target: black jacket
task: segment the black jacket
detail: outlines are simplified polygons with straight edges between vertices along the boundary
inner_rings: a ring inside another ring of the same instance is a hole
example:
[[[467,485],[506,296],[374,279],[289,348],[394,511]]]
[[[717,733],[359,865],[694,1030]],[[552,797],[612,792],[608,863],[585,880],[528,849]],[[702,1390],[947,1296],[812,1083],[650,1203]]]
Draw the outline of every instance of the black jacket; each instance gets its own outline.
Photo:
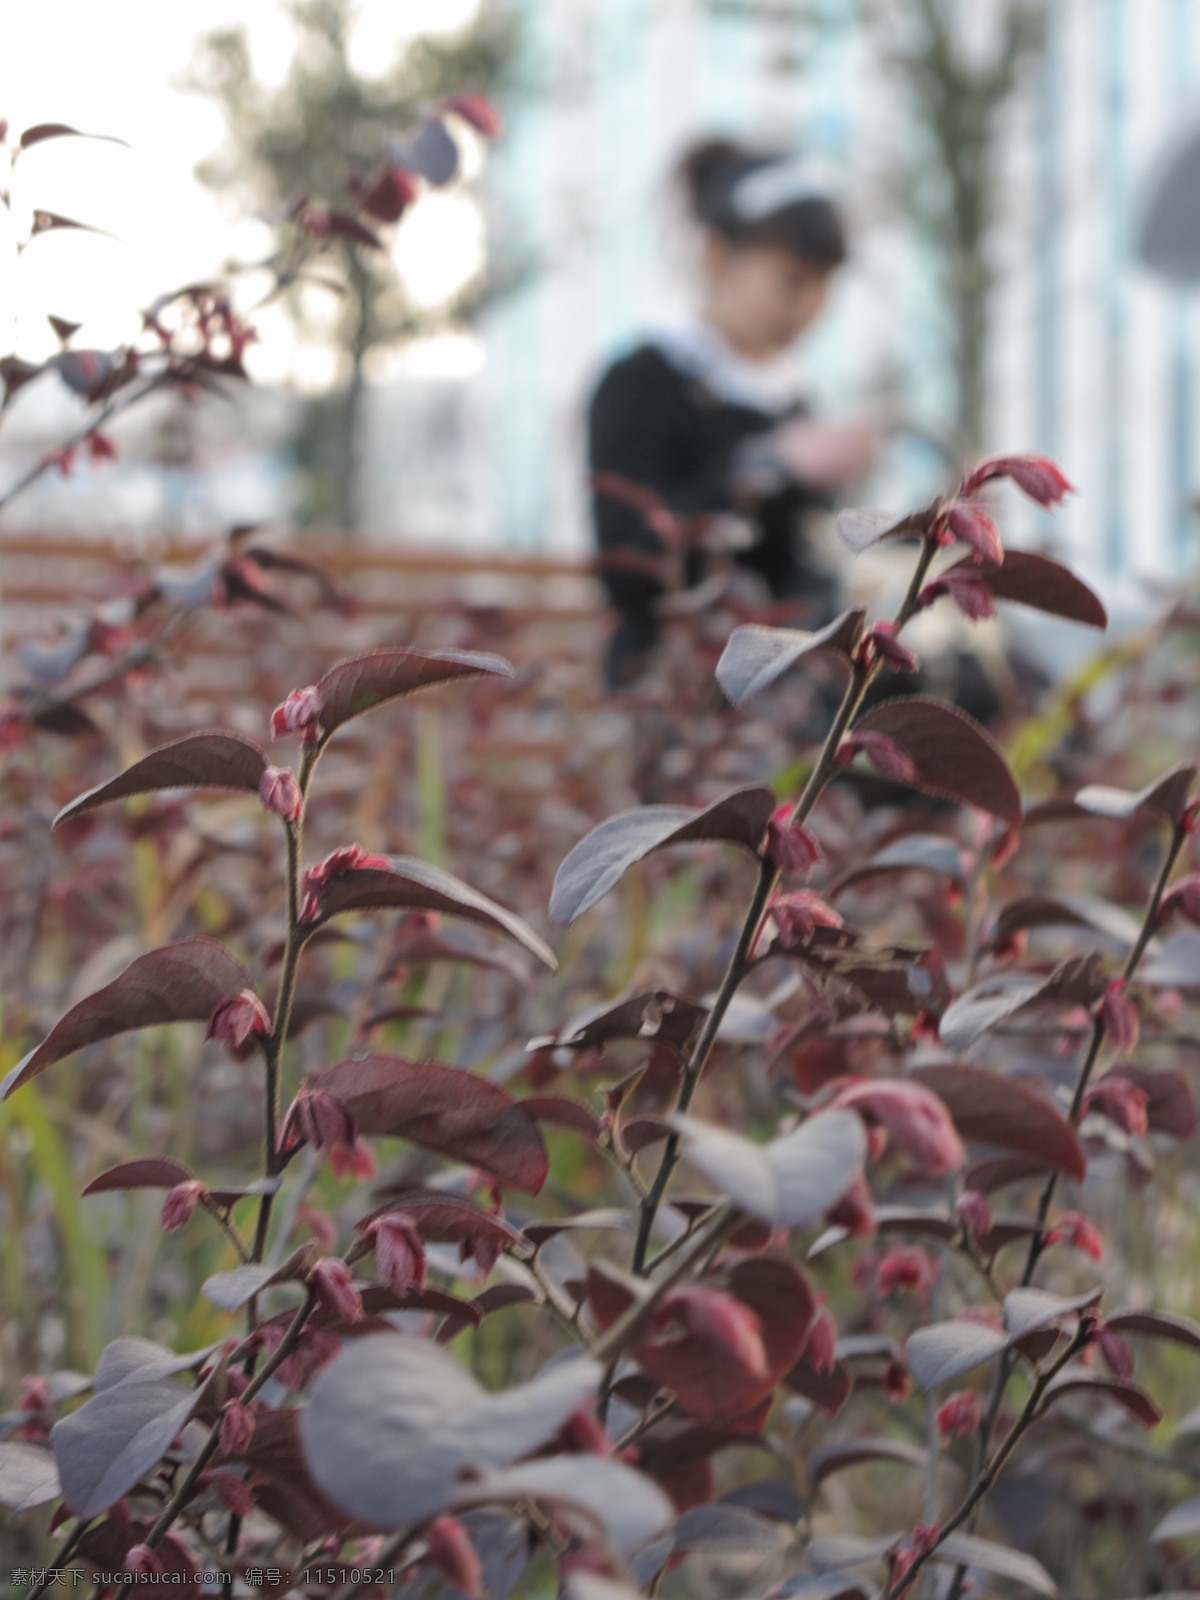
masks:
[[[589,466],[592,474],[612,474],[652,491],[678,516],[731,512],[735,457],[748,442],[765,435],[790,413],[772,413],[724,398],[672,362],[656,345],[646,343],[610,367],[596,389],[589,410]],[[834,613],[833,581],[809,560],[799,523],[803,510],[824,503],[816,493],[789,482],[736,511],[751,520],[756,537],[753,545],[737,553],[737,562],[762,574],[773,597],[811,599],[815,627]],[[659,632],[654,604],[664,591],[663,583],[651,573],[612,566],[600,573],[610,601],[619,614],[605,673],[611,686],[636,676]],[[592,490],[594,527],[600,552],[635,551],[661,556],[665,545],[640,510],[615,494]],[[693,585],[704,576],[704,553],[693,549],[685,561],[686,582]]]

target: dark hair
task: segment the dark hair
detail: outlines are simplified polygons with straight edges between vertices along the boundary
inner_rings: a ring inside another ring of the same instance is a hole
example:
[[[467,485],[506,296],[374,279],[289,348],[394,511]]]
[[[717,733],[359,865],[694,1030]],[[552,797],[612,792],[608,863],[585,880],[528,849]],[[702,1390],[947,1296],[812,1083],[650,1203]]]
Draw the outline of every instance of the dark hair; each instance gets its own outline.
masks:
[[[840,211],[833,198],[822,194],[805,195],[749,220],[737,212],[734,193],[740,181],[753,173],[790,160],[786,153],[748,146],[727,138],[708,138],[690,147],[679,161],[677,171],[692,217],[702,226],[738,244],[775,244],[784,246],[814,266],[829,271],[845,262],[847,252],[845,229]]]

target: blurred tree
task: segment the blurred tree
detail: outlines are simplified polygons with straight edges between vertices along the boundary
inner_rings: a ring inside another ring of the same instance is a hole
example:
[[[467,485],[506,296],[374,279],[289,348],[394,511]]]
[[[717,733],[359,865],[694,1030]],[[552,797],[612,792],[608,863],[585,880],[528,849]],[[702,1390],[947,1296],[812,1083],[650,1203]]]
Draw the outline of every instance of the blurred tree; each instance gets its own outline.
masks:
[[[338,206],[351,173],[363,173],[417,118],[425,104],[466,88],[496,95],[515,47],[515,18],[501,0],[482,0],[472,20],[457,31],[404,37],[390,66],[366,78],[351,63],[351,45],[358,7],[356,0],[281,0],[296,33],[296,47],[286,75],[277,87],[264,86],[255,76],[249,39],[242,26],[213,31],[199,39],[184,86],[216,101],[226,118],[226,144],[196,169],[202,182],[270,213],[283,211],[302,194]],[[332,427],[303,429],[298,444],[317,453],[309,462],[328,487],[311,508],[317,517],[331,517],[350,534],[359,526],[357,451],[368,352],[429,328],[432,316],[413,304],[388,255],[335,237],[329,247],[343,290],[332,337],[345,358],[346,382],[321,413],[333,410]],[[304,293],[293,289],[285,303],[298,327],[309,326]],[[463,312],[471,295],[470,287],[436,312],[443,319]],[[327,437],[331,446],[320,460],[320,442]]]
[[[867,19],[883,31],[887,62],[905,88],[918,135],[904,166],[902,190],[912,217],[936,249],[952,319],[961,447],[970,455],[985,446],[985,369],[992,295],[996,278],[993,250],[1002,192],[998,167],[1007,116],[1043,49],[1047,0],[999,0],[986,18],[958,0],[870,0]]]
[[[771,30],[776,68],[801,77],[809,70],[813,44],[822,33],[863,30],[889,80],[899,86],[911,122],[909,138],[897,138],[883,190],[890,204],[898,203],[932,247],[951,324],[960,445],[972,453],[984,446],[985,374],[991,300],[995,279],[992,250],[1000,206],[999,158],[1008,115],[1043,49],[1049,0],[873,0],[850,8],[832,0],[707,0],[711,14],[754,22]]]

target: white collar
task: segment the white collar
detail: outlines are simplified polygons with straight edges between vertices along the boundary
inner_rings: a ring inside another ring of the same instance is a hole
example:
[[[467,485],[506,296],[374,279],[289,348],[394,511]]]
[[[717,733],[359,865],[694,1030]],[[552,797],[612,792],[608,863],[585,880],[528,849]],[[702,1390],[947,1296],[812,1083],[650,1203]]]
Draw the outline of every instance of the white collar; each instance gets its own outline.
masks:
[[[795,367],[789,355],[785,354],[763,363],[750,361],[732,348],[716,329],[699,319],[664,327],[652,336],[652,341],[676,369],[701,382],[719,398],[733,404],[777,415],[791,408],[798,398]]]

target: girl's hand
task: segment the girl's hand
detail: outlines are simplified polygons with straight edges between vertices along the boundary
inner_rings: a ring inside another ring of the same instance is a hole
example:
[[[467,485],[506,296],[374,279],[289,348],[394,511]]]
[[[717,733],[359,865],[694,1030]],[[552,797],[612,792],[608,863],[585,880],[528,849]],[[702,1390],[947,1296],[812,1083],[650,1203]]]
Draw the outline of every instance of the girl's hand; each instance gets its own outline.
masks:
[[[780,426],[773,434],[774,454],[778,462],[795,481],[820,489],[833,489],[847,480],[860,476],[868,469],[879,447],[879,433],[863,422],[837,423],[798,418]]]

